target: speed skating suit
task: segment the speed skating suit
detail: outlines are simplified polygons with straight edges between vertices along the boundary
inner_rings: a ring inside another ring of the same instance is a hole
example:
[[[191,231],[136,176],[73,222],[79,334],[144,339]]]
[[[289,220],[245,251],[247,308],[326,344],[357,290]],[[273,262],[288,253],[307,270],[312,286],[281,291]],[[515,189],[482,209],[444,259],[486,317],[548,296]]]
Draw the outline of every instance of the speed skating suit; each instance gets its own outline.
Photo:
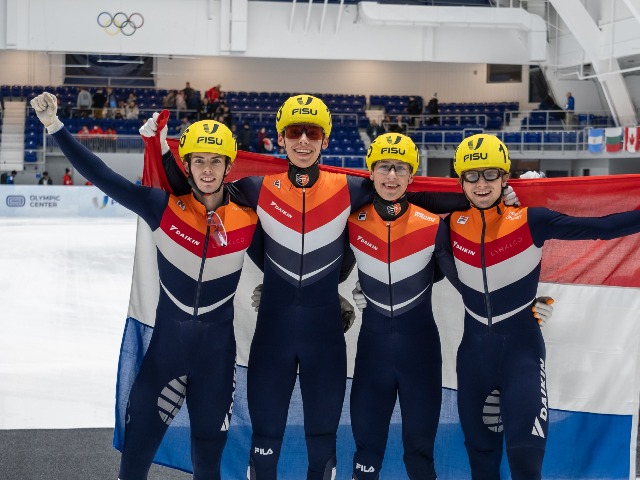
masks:
[[[372,204],[352,214],[348,222],[350,242],[357,261],[359,282],[367,301],[359,334],[351,394],[351,420],[356,447],[353,463],[353,480],[377,480],[380,476],[392,413],[398,397],[400,403],[405,466],[410,480],[436,480],[433,453],[440,412],[442,391],[442,363],[439,332],[433,316],[431,300],[435,263],[456,286],[457,276],[446,236],[447,226],[438,216],[411,204],[399,217],[383,219]]]
[[[464,212],[455,212],[448,218],[451,245],[460,281],[465,310],[464,333],[457,355],[458,401],[459,414],[471,467],[473,480],[499,480],[504,434],[511,475],[514,480],[537,480],[541,478],[541,471],[548,431],[548,397],[546,387],[546,365],[545,346],[541,331],[530,309],[536,295],[540,274],[543,243],[549,239],[572,240],[606,240],[640,232],[640,211],[626,212],[599,218],[572,217],[544,208],[513,208],[500,204],[485,210],[471,209]]]
[[[166,430],[185,400],[188,404],[191,432],[191,456],[196,480],[219,479],[221,455],[225,444],[233,405],[236,347],[233,326],[233,301],[245,253],[251,242],[258,220],[254,210],[231,203],[226,192],[224,204],[216,210],[227,232],[227,246],[222,246],[213,241],[205,207],[191,195],[175,196],[158,189],[135,185],[109,169],[100,159],[72,138],[65,128],[53,134],[63,152],[77,170],[103,192],[138,215],[149,225],[156,248],[160,288],[153,335],[130,394],[126,415],[125,436],[119,476],[121,480],[146,479],[148,471]]]

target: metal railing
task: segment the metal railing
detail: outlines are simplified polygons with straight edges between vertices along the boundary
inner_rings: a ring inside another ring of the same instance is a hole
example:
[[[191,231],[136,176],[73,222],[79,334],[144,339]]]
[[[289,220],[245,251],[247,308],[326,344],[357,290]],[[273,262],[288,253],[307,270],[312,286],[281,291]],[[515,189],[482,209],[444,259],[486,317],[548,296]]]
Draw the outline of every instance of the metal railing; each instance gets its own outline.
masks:
[[[588,151],[588,130],[569,131],[559,130],[551,131],[545,130],[509,132],[503,131],[493,131],[471,128],[460,131],[413,131],[408,133],[418,146],[433,150],[454,149],[465,137],[478,133],[487,133],[495,135],[502,139],[511,152],[525,152],[530,151],[551,152],[556,153],[566,151]]]
[[[144,142],[140,135],[119,135],[115,136],[105,135],[81,135],[73,134],[72,136],[91,151],[97,153],[144,153]],[[61,153],[60,148],[53,137],[47,135],[45,139],[44,148],[44,154]]]

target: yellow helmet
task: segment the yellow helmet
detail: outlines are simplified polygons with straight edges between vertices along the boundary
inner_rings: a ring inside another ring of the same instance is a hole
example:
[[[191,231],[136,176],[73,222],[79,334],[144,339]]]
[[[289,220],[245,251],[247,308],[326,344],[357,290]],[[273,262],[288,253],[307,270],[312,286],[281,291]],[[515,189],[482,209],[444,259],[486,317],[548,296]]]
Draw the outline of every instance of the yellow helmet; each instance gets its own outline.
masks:
[[[180,137],[179,144],[179,154],[182,159],[188,154],[196,152],[203,152],[220,154],[229,157],[232,163],[236,157],[237,151],[237,142],[229,128],[225,125],[217,121],[211,120],[203,120],[194,123],[189,126]]]
[[[481,168],[499,168],[509,173],[511,163],[506,145],[499,138],[494,135],[484,134],[477,134],[466,138],[460,143],[455,152],[454,167],[455,172],[460,176],[462,172],[472,169]]]
[[[276,128],[278,133],[283,132],[286,127],[292,124],[312,124],[320,126],[323,130],[326,137],[330,136],[332,125],[331,113],[324,102],[318,98],[310,95],[297,95],[291,97],[285,101],[277,112],[276,121]]]
[[[371,144],[367,153],[366,160],[367,168],[371,171],[375,162],[382,160],[388,160],[392,159],[404,162],[412,166],[412,174],[415,174],[419,166],[419,154],[418,149],[410,137],[396,133],[386,133],[377,137]]]

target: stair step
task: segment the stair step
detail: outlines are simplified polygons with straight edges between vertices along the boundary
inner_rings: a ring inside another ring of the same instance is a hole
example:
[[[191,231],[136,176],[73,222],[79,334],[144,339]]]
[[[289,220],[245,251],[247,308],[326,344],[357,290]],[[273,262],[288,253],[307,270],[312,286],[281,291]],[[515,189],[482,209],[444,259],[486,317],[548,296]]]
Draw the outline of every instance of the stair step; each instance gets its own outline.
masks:
[[[2,142],[17,143],[24,142],[24,133],[7,133],[5,130],[2,134]]]
[[[17,163],[22,164],[23,162],[24,157],[24,153],[14,152],[10,152],[6,154],[3,152],[1,159],[0,157],[0,162],[3,163]]]
[[[13,124],[6,124],[6,122],[3,126],[2,130],[4,134],[19,134],[24,132],[24,127],[19,125]]]

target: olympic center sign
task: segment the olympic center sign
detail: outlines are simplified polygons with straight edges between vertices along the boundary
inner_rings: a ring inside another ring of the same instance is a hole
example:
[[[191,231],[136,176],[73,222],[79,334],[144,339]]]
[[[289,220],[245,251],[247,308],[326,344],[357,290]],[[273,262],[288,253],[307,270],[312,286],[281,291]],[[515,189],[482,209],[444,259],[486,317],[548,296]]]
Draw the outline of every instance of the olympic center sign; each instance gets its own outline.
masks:
[[[134,216],[136,215],[102,192],[96,186],[53,186],[3,185],[0,189],[0,217],[105,217],[109,218]]]

